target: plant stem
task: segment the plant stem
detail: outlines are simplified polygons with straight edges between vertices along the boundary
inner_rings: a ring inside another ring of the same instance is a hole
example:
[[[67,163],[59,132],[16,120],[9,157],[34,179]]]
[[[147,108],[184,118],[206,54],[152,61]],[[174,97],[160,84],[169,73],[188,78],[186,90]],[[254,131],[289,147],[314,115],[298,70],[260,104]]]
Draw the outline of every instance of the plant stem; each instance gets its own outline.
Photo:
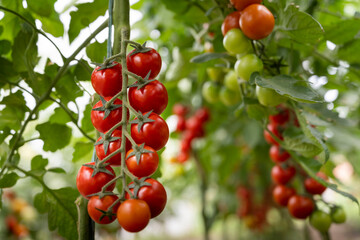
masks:
[[[94,240],[95,224],[93,220],[89,217],[87,209],[88,200],[82,196],[78,196],[80,197],[75,201],[77,207],[78,213],[78,225],[77,223],[78,231],[78,239],[81,240]]]
[[[112,30],[113,6],[113,0],[109,0],[109,5],[108,10],[109,14],[108,29],[108,34],[107,51],[107,58],[109,58],[112,54],[112,46],[111,42],[112,38]]]

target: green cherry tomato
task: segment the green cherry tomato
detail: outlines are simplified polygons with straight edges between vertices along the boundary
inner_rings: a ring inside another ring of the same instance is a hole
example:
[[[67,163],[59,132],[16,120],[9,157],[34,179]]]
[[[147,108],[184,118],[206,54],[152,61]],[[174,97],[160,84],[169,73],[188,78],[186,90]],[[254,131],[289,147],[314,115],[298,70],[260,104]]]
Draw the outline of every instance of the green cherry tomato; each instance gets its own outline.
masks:
[[[318,210],[312,213],[310,217],[310,224],[315,228],[321,232],[327,232],[332,222],[330,215],[322,211]]]
[[[341,207],[337,207],[331,211],[331,217],[333,222],[336,223],[344,223],[346,220],[346,214],[343,208]]]
[[[231,54],[235,55],[237,54],[241,54],[247,52],[251,47],[251,43],[249,39],[242,33],[240,29],[236,28],[229,30],[226,34],[223,40],[223,44],[225,49]]]
[[[244,80],[249,81],[250,77],[253,72],[261,72],[263,69],[263,64],[260,58],[259,58],[254,54],[247,54],[239,58],[235,64],[235,71],[240,78]]]
[[[206,82],[205,82],[202,88],[202,94],[206,101],[210,102],[208,103],[213,103],[217,102],[219,98],[219,94],[220,88],[218,84],[214,82],[208,81]]]
[[[210,79],[211,80],[217,82],[222,82],[222,81],[224,78],[225,73],[222,68],[216,67],[210,67],[206,69],[206,71]]]
[[[260,87],[261,86],[256,86],[256,94],[260,103],[261,104],[265,106],[271,106],[273,107],[278,105],[286,101],[286,97],[283,96],[279,94],[272,89]]]
[[[240,86],[238,82],[237,75],[235,71],[229,71],[226,75],[224,79],[224,85],[229,89],[235,91],[240,91]]]
[[[240,103],[241,99],[240,91],[235,91],[228,89],[230,88],[222,87],[220,93],[220,100],[224,105],[228,106],[232,106],[236,104]]]

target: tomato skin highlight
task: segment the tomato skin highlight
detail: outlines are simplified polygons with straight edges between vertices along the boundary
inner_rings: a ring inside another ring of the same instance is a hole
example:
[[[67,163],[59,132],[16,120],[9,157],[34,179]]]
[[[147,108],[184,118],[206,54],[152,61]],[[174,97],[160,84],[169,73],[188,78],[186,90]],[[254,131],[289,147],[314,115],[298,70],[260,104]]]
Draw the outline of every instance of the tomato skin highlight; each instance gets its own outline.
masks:
[[[295,175],[296,171],[294,167],[293,166],[289,166],[285,169],[283,168],[279,165],[275,165],[272,169],[271,171],[271,175],[272,179],[276,184],[280,184],[284,185],[288,183]]]
[[[304,184],[306,191],[311,194],[321,194],[326,190],[326,186],[323,185],[315,180],[316,179],[311,178],[307,178],[306,180],[305,178]],[[324,173],[320,172],[319,171],[316,175],[321,178],[325,180],[327,180],[328,179],[326,175]]]
[[[131,124],[131,135],[136,143],[139,144],[146,143],[144,144],[153,148],[153,149],[157,151],[164,147],[166,144],[168,140],[169,136],[169,129],[166,123],[159,115],[155,113],[151,113],[148,118],[156,121],[152,122],[144,123],[139,133],[138,128],[138,124]],[[145,115],[146,113],[142,114]]]
[[[99,196],[92,196],[88,202],[87,208],[89,215],[96,223],[103,224],[108,224],[112,222],[116,219],[116,215],[117,210],[120,205],[120,202],[113,207],[112,212],[115,215],[111,216],[106,216],[104,217],[100,220],[103,214],[100,210],[104,211],[108,211],[109,207],[117,200],[118,200],[118,197],[114,195],[107,195],[100,199],[99,200]]]
[[[95,146],[95,149],[97,157],[101,160],[120,148],[121,147],[121,143],[122,131],[117,129],[116,129],[112,132],[111,137],[120,137],[120,139],[110,142],[107,153],[106,155],[105,153],[103,144],[99,144]],[[119,153],[112,157],[108,160],[106,162],[113,166],[117,166],[121,165],[121,152],[119,152]],[[130,141],[126,138],[126,151],[130,150],[131,149],[131,145]],[[97,141],[98,143],[103,138],[100,136]]]
[[[149,79],[154,79],[159,73],[161,69],[162,64],[161,57],[157,51],[155,49],[151,48],[151,50],[147,52],[143,53],[137,53],[132,55],[132,54],[135,50],[135,49],[128,54],[126,59],[127,67],[130,72],[134,73],[143,78],[145,78],[149,71],[151,71]]]
[[[92,110],[91,113],[91,121],[94,127],[100,132],[104,133],[108,131],[110,129],[116,124],[122,120],[122,107],[120,107],[112,111],[106,119],[104,119],[105,111],[96,111]],[[104,106],[103,105],[101,101],[99,101],[94,105],[93,109],[100,107]],[[121,99],[116,99],[113,104],[117,105],[121,105],[122,103]],[[104,97],[105,100],[108,101],[113,97]],[[127,116],[129,117],[129,110]]]
[[[137,199],[129,199],[125,201],[119,206],[119,207],[117,211],[117,218],[119,223],[122,227],[125,230],[129,232],[138,232],[142,230],[148,225],[150,218],[151,215],[150,210],[148,205],[145,201]]]
[[[78,174],[77,175],[76,182],[77,188],[81,195],[88,199],[89,199],[88,195],[100,192],[103,186],[114,178],[115,178],[115,173],[113,169],[109,166],[104,167],[114,175],[110,175],[106,173],[102,172],[98,172],[95,176],[91,176],[94,170],[91,168],[83,165],[79,170]],[[115,182],[109,186],[106,190],[108,191],[112,191],[115,187]],[[89,162],[91,163],[86,163],[89,165],[95,165],[95,162]]]
[[[281,206],[287,206],[289,200],[292,196],[296,194],[296,192],[294,188],[290,188],[283,185],[277,185],[273,190],[273,198],[275,202]]]
[[[291,215],[295,218],[302,219],[306,219],[313,211],[315,207],[314,203],[312,199],[307,197],[298,195],[295,195],[291,197],[288,202],[288,209]]]
[[[264,5],[258,4],[252,4],[244,9],[240,17],[240,27],[244,34],[249,38],[255,40],[259,40],[264,38],[270,35],[275,25],[275,20],[273,15]]]
[[[248,6],[254,4],[259,4],[263,1],[261,0],[230,0],[230,2],[238,11],[242,11],[244,9]]]
[[[128,156],[135,150],[131,149],[129,150],[126,155],[126,164],[129,171],[134,175],[139,178],[149,176],[151,175],[157,170],[159,162],[159,158],[157,152],[152,148],[148,146],[144,146],[144,149],[151,151],[153,153],[145,153],[141,154],[140,161],[137,165],[136,156],[134,155],[130,157]]]
[[[165,87],[162,83],[157,80],[149,83],[145,86],[138,90],[137,87],[130,87],[128,95],[130,104],[134,109],[143,113],[153,110],[154,113],[161,114],[165,109],[168,103],[168,95],[167,91]]]
[[[224,37],[228,31],[234,28],[239,28],[240,30],[239,19],[240,21],[241,12],[239,11],[234,11],[226,16],[221,26],[221,30]]]
[[[101,66],[97,66],[93,71],[91,75],[91,82],[94,89],[98,94],[104,97],[110,97],[115,95],[122,90],[122,68],[120,64],[116,62],[113,62],[117,64],[116,65],[110,68],[108,68],[100,70]]]
[[[151,218],[153,218],[157,216],[162,212],[165,207],[167,200],[167,194],[165,189],[161,183],[154,179],[150,178],[149,178],[144,181],[151,184],[151,186],[143,186],[139,189],[138,194],[138,199],[142,200],[146,202],[150,209],[151,214]],[[130,197],[128,193],[127,192],[125,198],[129,200]],[[130,189],[133,194],[134,189]],[[132,184],[133,182],[129,183]]]
[[[281,163],[286,161],[290,158],[290,154],[285,150],[283,149],[278,145],[272,145],[270,148],[269,153],[271,160],[275,163]]]

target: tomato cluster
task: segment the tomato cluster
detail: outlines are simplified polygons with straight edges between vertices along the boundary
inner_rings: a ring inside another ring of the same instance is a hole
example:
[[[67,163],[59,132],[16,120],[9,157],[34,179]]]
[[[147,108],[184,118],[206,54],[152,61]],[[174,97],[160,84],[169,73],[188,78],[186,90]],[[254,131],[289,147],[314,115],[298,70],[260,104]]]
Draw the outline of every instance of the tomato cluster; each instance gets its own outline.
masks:
[[[208,109],[204,107],[200,108],[194,112],[194,114],[186,119],[189,110],[186,106],[179,104],[175,104],[173,108],[173,112],[177,117],[177,122],[176,131],[182,134],[180,147],[180,151],[176,159],[177,162],[182,163],[186,162],[189,158],[191,154],[192,148],[192,143],[194,139],[204,137],[205,133],[204,125],[208,121],[210,117],[210,113]]]
[[[117,219],[122,228],[130,232],[138,232],[146,227],[150,219],[159,215],[163,210],[166,204],[167,196],[165,189],[161,183],[150,177],[157,170],[159,163],[159,157],[157,151],[164,147],[169,137],[169,130],[167,124],[160,116],[168,104],[168,96],[166,88],[162,83],[155,79],[161,68],[161,58],[158,52],[154,49],[139,45],[135,45],[135,49],[127,55],[126,62],[129,77],[134,77],[137,81],[129,87],[128,94],[123,85],[123,74],[121,65],[115,61],[109,61],[95,68],[91,76],[91,81],[96,93],[100,95],[100,100],[94,106],[91,113],[91,121],[100,135],[95,145],[95,161],[83,165],[79,170],[76,181],[78,190],[83,197],[89,199],[87,207],[89,215],[94,221],[100,224],[108,224]],[[117,179],[126,179],[127,174],[133,181],[124,186],[120,197],[113,192]],[[130,130],[125,127],[130,119],[129,108],[135,117],[131,122]],[[121,175],[116,177],[113,167],[122,166]],[[128,102],[122,102],[118,97],[127,93]],[[122,111],[125,106],[126,111]]]
[[[300,166],[294,165],[291,160],[291,155],[284,149],[280,146],[279,141],[283,140],[283,132],[289,125],[299,127],[299,124],[294,113],[284,106],[280,104],[277,108],[277,113],[269,116],[269,123],[264,133],[265,140],[271,145],[269,152],[270,159],[276,164],[271,171],[271,176],[273,181],[276,185],[273,190],[273,200],[279,205],[287,208],[292,217],[299,219],[305,219],[310,216],[310,224],[321,232],[326,232],[329,228],[332,222],[331,217],[335,211],[341,211],[342,209],[338,207],[330,206],[332,214],[328,214],[316,208],[315,202],[312,196],[317,194],[320,195],[326,190],[326,186],[325,186],[314,179],[306,176]],[[300,172],[299,177],[303,178],[303,183],[306,193],[298,194],[295,189],[291,186],[291,182],[296,174],[296,166]],[[329,179],[327,177],[323,172],[319,172],[315,175],[325,181]],[[340,216],[341,221],[345,221]],[[340,213],[339,215],[344,215],[344,213]]]

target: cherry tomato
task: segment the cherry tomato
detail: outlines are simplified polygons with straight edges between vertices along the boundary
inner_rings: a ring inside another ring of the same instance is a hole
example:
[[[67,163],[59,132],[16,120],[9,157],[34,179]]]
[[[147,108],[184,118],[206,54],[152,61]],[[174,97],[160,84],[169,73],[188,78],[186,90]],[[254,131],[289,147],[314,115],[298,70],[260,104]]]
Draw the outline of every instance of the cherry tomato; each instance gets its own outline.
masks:
[[[219,84],[218,84],[214,82],[208,81],[204,83],[202,89],[202,94],[206,101],[210,103],[215,103],[219,100],[219,96],[220,88]]]
[[[239,58],[235,64],[235,71],[237,74],[237,76],[246,81],[249,81],[250,77],[253,72],[262,72],[263,68],[263,64],[261,59],[259,58],[254,54],[247,54]]]
[[[296,194],[296,192],[294,188],[290,188],[283,185],[277,185],[273,190],[273,198],[276,203],[282,206],[287,206],[288,202],[288,201],[292,196]]]
[[[122,228],[129,232],[138,232],[144,229],[148,224],[151,216],[150,209],[148,205],[145,201],[137,199],[129,199],[125,201],[124,201],[119,207],[117,211],[117,217],[118,221]]]
[[[313,211],[315,207],[312,199],[308,197],[298,195],[294,195],[289,199],[288,204],[287,206],[290,213],[293,217],[300,219],[306,219]]]
[[[223,40],[223,43],[224,47],[229,53],[234,55],[247,53],[248,50],[251,49],[251,44],[248,38],[244,35],[240,29],[234,28],[227,32]]]
[[[258,86],[256,86],[256,96],[257,96],[260,103],[261,104],[265,106],[268,106],[273,107],[278,105],[281,103],[285,102],[287,98],[279,94],[274,90],[269,88],[265,88]]]
[[[283,138],[281,134],[278,130],[278,126],[275,124],[271,123],[267,125],[267,129],[274,135],[281,140],[283,140]],[[264,130],[264,137],[266,141],[270,144],[275,145],[279,145],[279,144],[272,136],[267,130]]]
[[[346,220],[346,214],[343,208],[341,207],[337,207],[333,209],[332,208],[331,215],[332,221],[335,223],[344,223]]]
[[[167,91],[165,87],[162,83],[156,80],[149,83],[145,86],[138,90],[137,87],[131,87],[128,94],[129,102],[134,109],[141,112],[147,112],[153,110],[154,113],[160,114],[164,111],[168,103],[168,95]]]
[[[182,163],[186,162],[190,157],[190,153],[189,151],[181,150],[178,155],[177,158],[177,162]]]
[[[142,153],[140,159],[139,164],[137,163],[135,154],[129,157],[129,155],[135,150],[131,149],[129,150],[126,155],[126,164],[129,171],[134,175],[139,178],[145,177],[151,175],[157,170],[159,162],[159,158],[157,152],[152,148],[148,146],[144,146],[144,150],[145,149],[152,152],[150,153]]]
[[[283,168],[279,165],[275,165],[272,169],[271,172],[271,176],[273,181],[277,184],[287,184],[294,176],[296,172],[295,168],[292,166],[290,166],[285,169]]]
[[[255,3],[259,4],[263,1],[261,0],[230,0],[230,2],[238,11],[242,11],[244,9],[248,6],[252,4],[257,4]]]
[[[186,119],[182,116],[178,116],[177,120],[176,131],[177,132],[183,132],[186,128]]]
[[[136,50],[131,51],[127,56],[127,66],[129,71],[138,75],[144,78],[146,77],[149,71],[151,71],[149,79],[154,79],[159,73],[160,72],[162,63],[161,58],[159,54],[156,50],[151,48],[151,50],[147,52],[143,53],[139,52],[141,53],[131,54]]]
[[[210,113],[209,109],[205,107],[202,107],[197,110],[196,111],[194,115],[202,122],[207,122],[210,118]]]
[[[224,85],[229,89],[233,91],[241,92],[240,91],[240,86],[238,81],[236,72],[232,70],[226,74],[226,75],[224,79]]]
[[[92,196],[88,202],[87,208],[89,215],[96,223],[103,224],[108,224],[112,222],[116,219],[116,214],[117,210],[120,205],[120,202],[118,203],[113,207],[111,212],[113,215],[104,215],[102,211],[106,212],[110,209],[109,208],[114,202],[118,200],[118,197],[114,195],[107,195],[100,199],[99,196]]]
[[[230,88],[223,87],[220,92],[219,96],[222,103],[226,106],[232,106],[240,103],[241,101],[241,96],[240,91],[235,91],[228,89]]]
[[[252,4],[245,8],[242,12],[240,19],[240,27],[244,34],[249,38],[255,40],[259,40],[264,38],[268,36],[272,31],[275,25],[275,20],[273,15],[264,5],[258,4]]]
[[[185,106],[179,103],[178,103],[174,105],[172,111],[175,115],[185,117],[185,116],[188,112],[190,110]]]
[[[131,135],[136,143],[139,144],[146,143],[144,144],[151,147],[157,151],[164,147],[168,141],[169,135],[169,129],[165,121],[157,114],[152,112],[148,118],[155,121],[151,122],[144,123],[139,132],[138,129],[138,124],[136,123],[131,124]],[[143,113],[144,116],[147,113]]]
[[[104,120],[105,112],[106,111],[101,111],[93,110],[100,107],[103,107],[103,103],[99,100],[94,106],[92,111],[91,112],[91,120],[94,127],[100,132],[104,133],[108,131],[110,129],[116,124],[122,120],[122,107],[120,107],[110,112],[110,113]],[[116,105],[121,105],[122,103],[121,99],[116,99],[113,104]],[[104,98],[107,102],[108,101],[113,97],[106,97]],[[126,115],[129,116],[129,113]]]
[[[329,229],[331,225],[332,222],[331,217],[330,215],[322,211],[318,210],[316,210],[310,215],[310,219],[309,221],[311,225],[319,231],[323,233],[326,233]]]
[[[275,163],[281,163],[286,161],[290,158],[290,154],[279,146],[280,145],[272,145],[270,148],[269,153],[271,160]]]
[[[111,176],[110,174],[103,172],[99,172],[95,175],[92,178],[92,176],[94,169],[91,168],[83,165],[79,170],[78,175],[77,173],[76,183],[78,190],[82,196],[83,196],[88,199],[89,199],[88,195],[100,192],[103,186],[110,181],[115,178],[115,173],[113,169],[109,166],[104,167],[113,174]],[[108,191],[112,191],[115,187],[115,182],[109,186],[106,190]],[[87,163],[87,165],[95,165],[95,162],[89,162],[91,163]]]
[[[203,137],[204,135],[204,133],[203,122],[198,118],[194,115],[186,120],[186,129],[190,131],[194,134],[195,137]]]
[[[215,82],[222,82],[224,77],[225,73],[222,68],[216,67],[210,67],[206,69],[206,71],[210,79],[211,80]]]
[[[234,11],[226,16],[221,26],[221,30],[224,37],[228,31],[234,28],[236,28],[240,29],[239,21],[240,19],[240,15],[241,15],[240,11]]]
[[[119,139],[114,141],[110,142],[108,147],[107,154],[105,154],[104,147],[104,145],[102,144],[95,145],[95,149],[97,157],[101,160],[103,159],[117,150],[121,148],[121,143],[122,131],[117,129],[115,129],[110,136],[111,137],[119,137]],[[110,165],[117,166],[121,165],[121,152],[119,152],[119,153],[115,155],[108,160],[107,159],[106,163],[110,163]],[[131,149],[131,145],[130,141],[126,138],[126,151],[127,151]],[[97,141],[98,142],[104,139],[100,136]]]
[[[269,117],[269,121],[278,125],[283,125],[287,123],[290,119],[290,113],[289,109],[288,109],[282,105],[280,105],[276,107],[278,113],[274,115],[270,115]]]
[[[138,199],[145,201],[148,205],[150,209],[151,213],[151,218],[153,218],[157,216],[162,212],[165,207],[167,200],[167,194],[162,184],[156,180],[151,178],[149,178],[144,181],[152,185],[150,186],[143,186],[139,189],[138,194]],[[129,195],[127,192],[126,197],[127,199],[131,197]],[[133,192],[133,189],[130,190]]]
[[[116,62],[113,63],[117,65],[114,65],[113,67],[100,70],[101,66],[97,66],[93,71],[91,77],[91,82],[94,89],[98,94],[104,97],[110,97],[115,95],[122,90],[122,68],[120,64]]]
[[[308,193],[315,194],[321,194],[326,190],[326,186],[323,185],[315,180],[316,179],[311,178],[307,178],[306,180],[305,178],[304,184],[305,188]],[[326,175],[324,173],[320,172],[319,171],[316,175],[321,178],[325,180],[327,180],[328,179]]]

